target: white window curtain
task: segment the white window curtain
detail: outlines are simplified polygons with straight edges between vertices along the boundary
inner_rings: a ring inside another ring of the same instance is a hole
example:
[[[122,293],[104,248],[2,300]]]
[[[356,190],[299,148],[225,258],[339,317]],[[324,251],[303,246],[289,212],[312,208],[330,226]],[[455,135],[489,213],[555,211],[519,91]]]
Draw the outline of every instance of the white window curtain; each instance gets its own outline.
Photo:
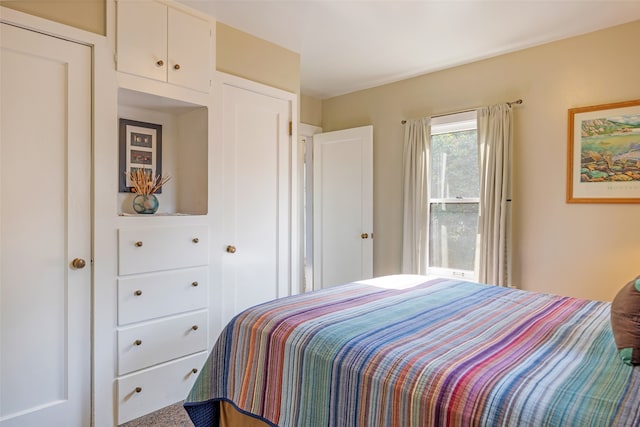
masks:
[[[403,169],[403,233],[402,272],[410,274],[425,274],[428,263],[429,223],[429,183],[428,176],[430,133],[430,118],[422,118],[406,121],[404,129]]]
[[[509,286],[510,260],[510,198],[511,150],[513,135],[512,124],[513,120],[511,104],[499,104],[478,109],[478,134],[480,173],[480,199],[479,210],[478,239],[476,253],[476,270],[479,282],[503,286]]]

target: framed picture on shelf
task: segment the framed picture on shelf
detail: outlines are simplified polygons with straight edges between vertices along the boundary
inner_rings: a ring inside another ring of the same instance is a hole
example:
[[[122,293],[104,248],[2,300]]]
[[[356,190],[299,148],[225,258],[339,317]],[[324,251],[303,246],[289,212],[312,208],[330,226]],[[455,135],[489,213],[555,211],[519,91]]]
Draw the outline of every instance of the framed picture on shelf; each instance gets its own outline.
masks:
[[[567,203],[640,203],[640,100],[569,109],[568,116],[567,190],[566,199]]]
[[[132,185],[128,176],[125,172],[131,173],[137,170],[143,170],[146,172],[150,172],[152,177],[158,176],[162,176],[162,125],[131,120],[120,118],[119,123],[119,192],[132,192]],[[155,193],[161,193],[161,188]]]

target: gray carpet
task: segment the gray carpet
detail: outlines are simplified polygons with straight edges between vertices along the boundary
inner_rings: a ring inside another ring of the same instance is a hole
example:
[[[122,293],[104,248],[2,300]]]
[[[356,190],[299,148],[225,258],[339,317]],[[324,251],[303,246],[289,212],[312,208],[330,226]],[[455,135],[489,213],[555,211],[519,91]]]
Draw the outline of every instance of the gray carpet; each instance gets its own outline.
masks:
[[[121,427],[194,427],[182,405],[182,401],[173,405],[161,409],[157,411],[133,420],[121,425]]]

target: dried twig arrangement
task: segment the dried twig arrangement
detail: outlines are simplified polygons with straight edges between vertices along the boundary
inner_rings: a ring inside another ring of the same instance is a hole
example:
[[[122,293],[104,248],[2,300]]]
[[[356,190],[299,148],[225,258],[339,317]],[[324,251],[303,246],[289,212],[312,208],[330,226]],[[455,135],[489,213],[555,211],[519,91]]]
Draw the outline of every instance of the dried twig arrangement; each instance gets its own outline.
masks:
[[[124,171],[125,175],[129,178],[133,187],[131,191],[140,194],[149,195],[154,193],[159,190],[159,188],[172,178],[169,176],[163,176],[157,175],[156,177],[152,177],[151,170],[136,169],[132,172]]]

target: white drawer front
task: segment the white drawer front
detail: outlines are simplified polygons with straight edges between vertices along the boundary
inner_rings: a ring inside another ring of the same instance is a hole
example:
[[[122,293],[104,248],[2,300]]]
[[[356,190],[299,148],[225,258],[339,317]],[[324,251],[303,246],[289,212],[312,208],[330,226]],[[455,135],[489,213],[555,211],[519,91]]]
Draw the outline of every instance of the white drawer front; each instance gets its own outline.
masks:
[[[207,311],[200,311],[147,323],[138,326],[118,329],[118,373],[121,375],[203,350],[207,349],[208,325]]]
[[[146,414],[157,410],[185,399],[197,377],[207,357],[207,352],[203,352],[136,373],[118,379],[118,424],[122,424]],[[193,372],[194,368],[198,372]]]
[[[206,308],[208,304],[208,267],[193,268],[141,275],[123,277],[118,279],[118,321],[119,325],[142,321],[169,315]]]
[[[124,228],[118,229],[118,244],[119,248],[118,257],[119,274],[124,275],[207,265],[209,261],[208,240],[208,226],[204,225],[194,226],[154,227]]]

